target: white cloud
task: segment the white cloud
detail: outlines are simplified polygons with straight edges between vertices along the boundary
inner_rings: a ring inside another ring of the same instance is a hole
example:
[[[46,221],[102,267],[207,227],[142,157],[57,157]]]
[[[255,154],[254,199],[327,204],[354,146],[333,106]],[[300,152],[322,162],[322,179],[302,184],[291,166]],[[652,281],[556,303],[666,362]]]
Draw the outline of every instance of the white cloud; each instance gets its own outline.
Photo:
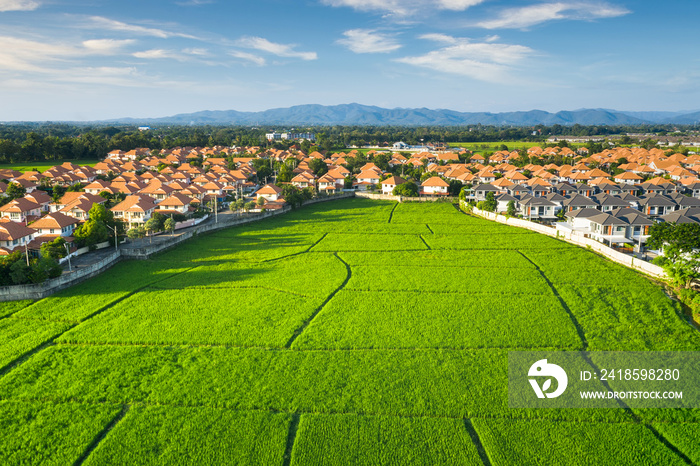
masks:
[[[321,0],[324,4],[336,7],[348,7],[362,11],[378,11],[397,16],[407,16],[415,14],[421,11],[428,11],[433,9],[459,11],[463,11],[472,6],[479,4],[486,0],[382,0]]]
[[[266,64],[266,60],[262,57],[250,53],[239,51],[234,51],[229,52],[230,55],[236,58],[244,60],[249,61],[259,66],[263,66]]]
[[[135,40],[131,39],[122,40],[110,39],[95,39],[91,40],[87,40],[82,43],[85,48],[96,53],[107,54],[111,54],[119,52],[123,48],[136,42]]]
[[[49,62],[60,60],[65,60],[80,53],[73,47],[64,45],[33,41],[7,36],[0,36],[0,71],[44,72],[51,72],[47,67]]]
[[[429,34],[425,34],[418,37],[421,39],[428,40],[440,43],[453,44],[457,43],[458,39],[448,35],[439,33],[431,33]]]
[[[189,55],[200,56],[208,56],[210,55],[208,50],[203,48],[186,48],[182,50],[183,51],[181,52]]]
[[[132,55],[137,58],[148,59],[158,59],[171,58],[178,59],[181,57],[173,52],[168,50],[160,49],[152,49],[150,50],[142,51],[133,53]]]
[[[482,81],[493,82],[513,82],[514,67],[525,59],[534,55],[536,51],[524,46],[489,42],[474,42],[466,38],[456,38],[439,34],[432,34],[421,37],[430,40],[437,41],[448,44],[444,47],[420,56],[405,57],[395,60],[398,62],[437,71],[465,76]]]
[[[13,11],[31,11],[36,9],[40,6],[39,2],[32,0],[0,0],[0,12]]]
[[[142,35],[151,36],[165,39],[173,37],[178,37],[192,39],[198,39],[197,37],[187,34],[167,31],[163,29],[148,27],[126,23],[99,16],[94,16],[89,18],[92,22],[92,27],[98,29],[126,32]]]
[[[577,2],[556,2],[552,3],[545,3],[518,8],[505,9],[497,18],[480,22],[477,26],[488,29],[506,28],[511,29],[524,29],[547,21],[568,19],[575,20],[591,20],[617,17],[629,14],[630,10],[605,3]]]
[[[293,58],[299,58],[306,61],[318,59],[316,52],[301,52],[293,50],[296,46],[295,44],[285,44],[275,43],[261,37],[245,37],[238,40],[235,44],[241,47],[258,50],[282,57]]]
[[[352,51],[359,54],[364,53],[386,53],[394,51],[402,47],[393,36],[386,34],[380,33],[375,30],[359,29],[354,29],[343,32],[345,39],[340,39],[336,42],[345,46]]]

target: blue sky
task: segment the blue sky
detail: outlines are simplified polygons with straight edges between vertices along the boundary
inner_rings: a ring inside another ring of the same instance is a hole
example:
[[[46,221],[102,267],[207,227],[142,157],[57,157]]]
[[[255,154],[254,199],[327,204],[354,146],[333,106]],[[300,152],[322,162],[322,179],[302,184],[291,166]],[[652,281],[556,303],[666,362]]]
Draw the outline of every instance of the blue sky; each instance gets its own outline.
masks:
[[[124,117],[155,117],[205,110],[253,111],[311,103],[329,105],[355,102],[386,107],[447,108],[462,111],[572,110],[582,108],[679,111],[700,109],[700,61],[696,22],[700,15],[700,2],[693,0],[645,1],[615,0],[305,0],[295,1],[153,0],[145,1],[59,0],[0,0],[0,121],[27,120],[88,120]]]

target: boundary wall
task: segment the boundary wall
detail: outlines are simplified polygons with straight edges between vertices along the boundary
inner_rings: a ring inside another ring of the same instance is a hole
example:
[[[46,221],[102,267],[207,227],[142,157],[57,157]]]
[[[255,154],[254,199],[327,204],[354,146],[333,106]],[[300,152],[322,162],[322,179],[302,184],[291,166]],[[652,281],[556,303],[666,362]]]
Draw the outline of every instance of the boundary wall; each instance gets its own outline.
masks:
[[[599,242],[589,238],[584,237],[581,233],[573,231],[567,234],[560,231],[555,228],[516,218],[481,210],[473,207],[471,211],[473,214],[483,218],[512,226],[523,228],[560,239],[576,245],[585,247],[591,249],[613,261],[644,273],[653,277],[663,279],[667,278],[666,273],[661,267],[615,250]],[[462,200],[461,207],[466,206]]]

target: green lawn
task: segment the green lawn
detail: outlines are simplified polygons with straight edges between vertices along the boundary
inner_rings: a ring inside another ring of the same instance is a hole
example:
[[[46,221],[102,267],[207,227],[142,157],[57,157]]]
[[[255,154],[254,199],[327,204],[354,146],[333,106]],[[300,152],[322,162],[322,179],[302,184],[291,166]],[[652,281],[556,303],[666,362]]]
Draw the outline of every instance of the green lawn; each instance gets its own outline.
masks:
[[[527,149],[536,146],[541,146],[541,142],[508,141],[503,141],[501,142],[461,142],[447,143],[451,147],[461,147],[474,152],[492,152],[500,150],[501,145],[506,145],[510,151],[514,150]],[[572,144],[574,143],[568,145],[573,150],[575,148],[584,146],[584,144]]]
[[[508,359],[510,350],[700,351],[700,333],[681,319],[678,306],[648,279],[586,250],[555,239],[468,216],[447,203],[396,203],[355,198],[316,204],[256,223],[201,235],[148,261],[124,261],[97,277],[34,303],[4,304],[0,309],[0,434],[0,464],[380,464],[459,465],[566,464],[679,464],[700,458],[697,436],[699,410],[521,409],[509,408]]]
[[[68,162],[82,166],[93,166],[101,160],[89,159],[65,159],[67,160],[37,161],[13,163],[8,163],[0,164],[0,169],[11,169],[24,172],[36,170],[42,172],[47,170],[55,166]]]

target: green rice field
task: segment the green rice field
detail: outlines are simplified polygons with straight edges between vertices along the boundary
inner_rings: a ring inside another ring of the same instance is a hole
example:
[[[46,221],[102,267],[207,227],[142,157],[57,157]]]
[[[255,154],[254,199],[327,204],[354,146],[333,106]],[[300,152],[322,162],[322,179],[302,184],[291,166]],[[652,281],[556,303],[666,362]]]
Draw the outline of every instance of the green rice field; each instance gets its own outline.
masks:
[[[36,170],[42,172],[47,170],[55,166],[68,162],[81,166],[93,166],[101,160],[89,159],[68,159],[66,160],[51,160],[33,161],[13,163],[6,163],[0,164],[0,169],[11,169],[23,172]]]
[[[355,198],[316,204],[252,224],[201,235],[147,261],[124,261],[99,276],[39,301],[0,302],[0,464],[49,465],[249,464],[254,465],[638,465],[679,465],[700,463],[700,409],[515,409],[508,406],[508,352],[517,350],[606,351],[700,351],[700,333],[683,320],[680,307],[649,279],[585,250],[546,236],[468,216],[447,203],[398,203]]]

